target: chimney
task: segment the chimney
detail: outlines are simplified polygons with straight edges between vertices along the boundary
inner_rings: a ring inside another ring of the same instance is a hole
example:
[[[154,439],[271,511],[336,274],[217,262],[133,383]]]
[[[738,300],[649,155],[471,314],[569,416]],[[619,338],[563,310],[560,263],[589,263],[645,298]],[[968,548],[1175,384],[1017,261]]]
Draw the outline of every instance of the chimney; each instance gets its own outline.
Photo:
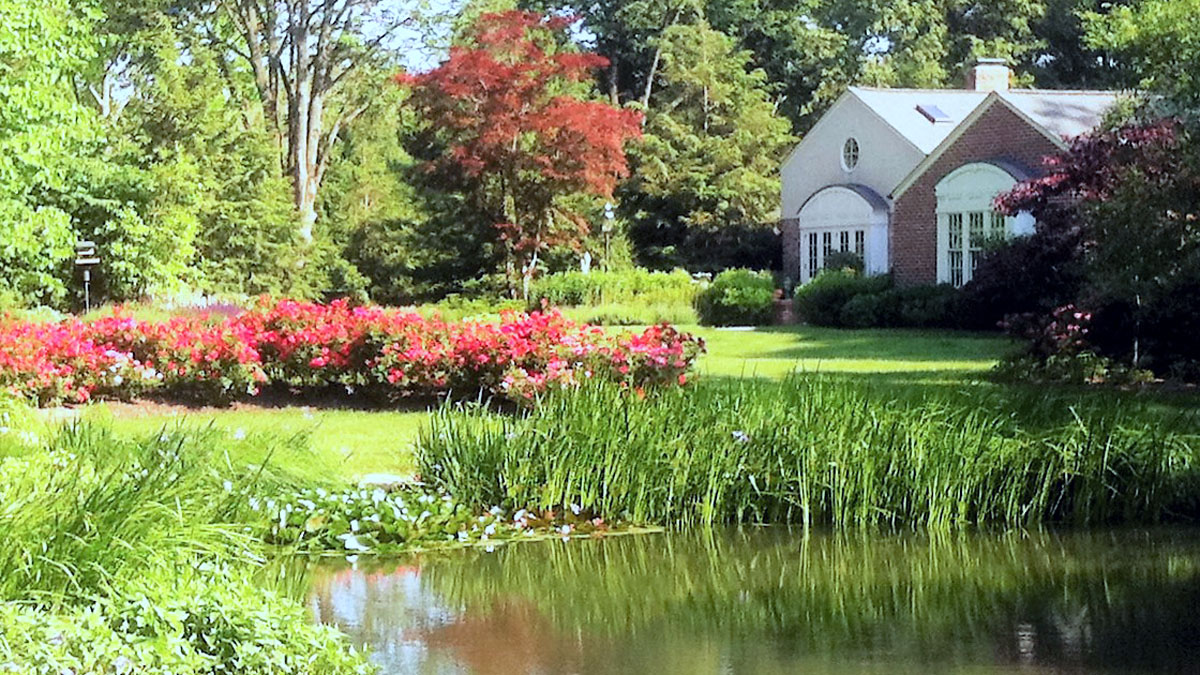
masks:
[[[1006,60],[1002,58],[978,58],[976,63],[967,74],[966,83],[966,89],[983,92],[1002,91],[1007,91],[1009,88],[1011,73]]]

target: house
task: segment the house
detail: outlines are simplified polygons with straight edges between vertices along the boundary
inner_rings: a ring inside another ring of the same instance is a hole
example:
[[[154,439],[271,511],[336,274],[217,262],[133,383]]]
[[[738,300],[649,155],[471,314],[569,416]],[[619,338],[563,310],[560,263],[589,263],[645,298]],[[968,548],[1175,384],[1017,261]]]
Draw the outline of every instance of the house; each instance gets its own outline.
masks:
[[[1039,173],[1043,158],[1065,147],[1070,139],[1095,128],[1117,99],[1115,92],[1009,89],[1011,73],[1001,59],[981,59],[968,74],[965,90],[848,88],[790,155],[782,169],[782,230],[785,274],[803,284],[824,268],[824,258],[834,251],[851,251],[862,257],[868,274],[892,273],[898,285],[948,283],[958,286],[971,280],[976,252],[990,239],[1032,233],[1034,220],[1027,214],[1009,218],[992,210],[995,197]]]

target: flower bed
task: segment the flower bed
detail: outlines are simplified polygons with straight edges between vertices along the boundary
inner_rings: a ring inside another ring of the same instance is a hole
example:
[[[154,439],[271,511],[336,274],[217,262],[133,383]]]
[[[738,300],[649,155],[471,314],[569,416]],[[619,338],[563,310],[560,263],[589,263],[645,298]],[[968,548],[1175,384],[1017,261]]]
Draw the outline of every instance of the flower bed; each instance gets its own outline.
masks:
[[[684,383],[704,343],[667,325],[652,327],[639,334],[610,335],[597,328],[572,322],[557,313],[506,313],[499,322],[449,322],[377,307],[353,306],[343,300],[326,304],[264,299],[249,311],[229,318],[177,317],[164,322],[140,321],[120,312],[88,323],[75,319],[53,324],[0,319],[0,387],[41,405],[85,402],[97,397],[128,398],[152,390],[214,403],[257,395],[263,386],[274,384],[302,390],[342,386],[348,394],[367,393],[392,397],[485,391],[516,400],[529,400],[547,388],[569,386],[588,378],[605,378],[633,388]]]

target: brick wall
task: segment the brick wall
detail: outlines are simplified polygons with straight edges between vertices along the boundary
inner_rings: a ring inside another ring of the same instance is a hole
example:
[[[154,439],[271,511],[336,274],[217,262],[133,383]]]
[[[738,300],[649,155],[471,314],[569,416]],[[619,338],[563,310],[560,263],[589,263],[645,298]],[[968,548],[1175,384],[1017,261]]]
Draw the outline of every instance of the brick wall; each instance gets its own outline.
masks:
[[[782,263],[784,276],[791,279],[793,285],[798,285],[800,280],[801,250],[801,243],[799,225],[799,219],[798,218],[783,219],[780,226],[782,231]]]
[[[1042,158],[1057,151],[1056,145],[1001,102],[996,102],[974,122],[944,154],[922,174],[894,204],[889,237],[892,270],[897,283],[901,285],[936,283],[936,185],[949,173],[968,163],[989,160],[1005,160],[1038,171],[1042,165]]]

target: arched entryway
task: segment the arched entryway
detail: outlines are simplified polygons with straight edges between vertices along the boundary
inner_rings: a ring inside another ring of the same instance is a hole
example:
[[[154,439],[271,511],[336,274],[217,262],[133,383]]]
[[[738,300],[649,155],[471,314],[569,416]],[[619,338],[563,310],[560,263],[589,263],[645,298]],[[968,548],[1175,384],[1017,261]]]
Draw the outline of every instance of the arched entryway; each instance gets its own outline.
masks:
[[[888,206],[885,200],[869,188],[859,185],[836,185],[822,189],[807,200],[800,210],[797,217],[800,240],[800,268],[798,278],[803,282],[809,281],[824,268],[826,256],[836,251],[847,251],[855,253],[863,259],[866,272],[870,274],[882,274],[888,272]]]

